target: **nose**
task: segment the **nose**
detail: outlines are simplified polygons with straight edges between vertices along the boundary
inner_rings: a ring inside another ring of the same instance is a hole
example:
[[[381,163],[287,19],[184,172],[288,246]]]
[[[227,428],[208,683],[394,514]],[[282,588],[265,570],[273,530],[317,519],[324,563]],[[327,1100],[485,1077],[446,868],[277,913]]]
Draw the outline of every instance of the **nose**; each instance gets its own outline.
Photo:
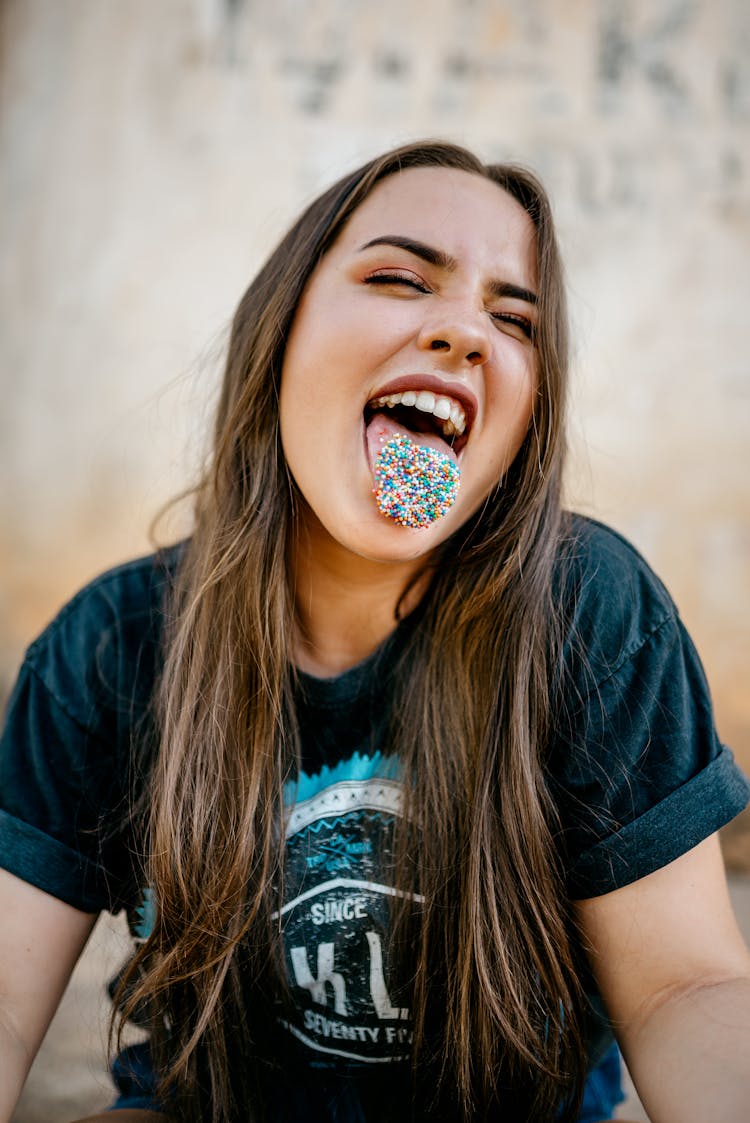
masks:
[[[486,362],[490,356],[491,348],[486,312],[453,307],[444,309],[440,316],[432,318],[422,326],[419,332],[417,342],[420,349],[427,351],[441,351],[456,367],[465,363],[471,366],[478,366]]]

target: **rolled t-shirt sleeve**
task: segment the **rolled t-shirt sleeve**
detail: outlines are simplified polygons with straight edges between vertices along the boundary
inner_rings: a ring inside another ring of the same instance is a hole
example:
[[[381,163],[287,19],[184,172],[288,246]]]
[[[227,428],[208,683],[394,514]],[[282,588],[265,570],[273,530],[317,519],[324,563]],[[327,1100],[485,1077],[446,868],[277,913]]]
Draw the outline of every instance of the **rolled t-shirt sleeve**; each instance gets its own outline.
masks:
[[[91,756],[104,757],[107,749],[65,712],[28,662],[22,669],[9,706],[0,755],[0,864],[12,873],[81,910],[94,912],[114,906],[104,859],[105,848],[100,830],[101,805],[97,810],[95,774],[88,766]]]
[[[596,896],[630,883],[671,862],[731,820],[749,802],[750,785],[716,734],[708,686],[697,652],[663,586],[633,549],[608,531],[604,562],[596,564],[593,577],[581,589],[576,608],[575,640],[569,647],[568,683],[572,685],[558,719],[551,761],[551,785],[561,819],[560,839],[572,897]]]

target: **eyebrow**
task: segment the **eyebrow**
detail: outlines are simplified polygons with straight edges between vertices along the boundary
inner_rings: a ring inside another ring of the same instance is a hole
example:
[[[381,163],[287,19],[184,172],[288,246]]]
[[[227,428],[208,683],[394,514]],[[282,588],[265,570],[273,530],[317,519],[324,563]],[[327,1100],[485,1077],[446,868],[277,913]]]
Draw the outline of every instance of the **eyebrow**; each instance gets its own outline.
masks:
[[[387,245],[403,249],[430,264],[448,272],[454,272],[458,266],[458,261],[446,252],[409,237],[395,234],[379,236],[367,242],[360,247],[360,252],[378,245]],[[537,295],[532,291],[508,281],[493,279],[489,285],[489,290],[493,296],[513,298],[534,305],[538,302]]]

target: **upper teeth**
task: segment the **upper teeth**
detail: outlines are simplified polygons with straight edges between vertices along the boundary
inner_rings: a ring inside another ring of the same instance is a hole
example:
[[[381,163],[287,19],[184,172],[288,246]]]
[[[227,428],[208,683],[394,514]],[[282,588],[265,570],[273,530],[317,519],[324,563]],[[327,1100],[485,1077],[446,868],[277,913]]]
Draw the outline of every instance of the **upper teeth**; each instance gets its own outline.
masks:
[[[447,396],[439,396],[428,390],[417,391],[409,390],[402,393],[396,393],[373,399],[370,403],[373,408],[394,407],[400,404],[407,407],[415,407],[423,412],[431,414],[441,421],[443,434],[447,437],[463,434],[466,426],[466,419],[464,411],[460,404]]]

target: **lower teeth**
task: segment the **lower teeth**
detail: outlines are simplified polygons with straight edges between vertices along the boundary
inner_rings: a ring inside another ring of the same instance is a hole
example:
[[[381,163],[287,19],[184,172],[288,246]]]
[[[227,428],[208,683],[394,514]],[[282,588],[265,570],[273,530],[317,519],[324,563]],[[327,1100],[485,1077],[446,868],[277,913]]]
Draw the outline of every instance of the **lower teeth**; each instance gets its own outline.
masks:
[[[431,448],[420,446],[401,434],[386,441],[377,457],[374,470],[375,482],[374,494],[380,512],[403,527],[426,528],[446,514],[455,501],[460,482],[460,469],[450,457]]]

